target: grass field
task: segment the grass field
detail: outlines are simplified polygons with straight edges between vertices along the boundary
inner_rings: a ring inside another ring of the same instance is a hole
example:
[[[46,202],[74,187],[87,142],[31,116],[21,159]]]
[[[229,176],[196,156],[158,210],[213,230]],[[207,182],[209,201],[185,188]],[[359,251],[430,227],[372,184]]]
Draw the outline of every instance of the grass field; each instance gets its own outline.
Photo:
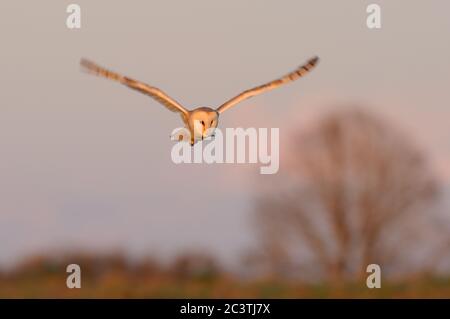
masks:
[[[73,258],[78,259],[82,268],[81,279],[81,289],[68,289],[66,283],[67,274],[65,269],[66,259],[40,258],[31,259],[8,272],[3,272],[0,278],[0,298],[171,298],[450,298],[450,277],[435,278],[431,277],[420,277],[388,282],[383,279],[381,289],[368,289],[365,281],[330,285],[325,283],[319,284],[306,284],[298,282],[290,282],[276,278],[272,279],[264,278],[249,280],[244,280],[213,267],[191,267],[186,261],[163,267],[151,262],[129,265],[125,259],[119,256],[109,257],[83,257]]]

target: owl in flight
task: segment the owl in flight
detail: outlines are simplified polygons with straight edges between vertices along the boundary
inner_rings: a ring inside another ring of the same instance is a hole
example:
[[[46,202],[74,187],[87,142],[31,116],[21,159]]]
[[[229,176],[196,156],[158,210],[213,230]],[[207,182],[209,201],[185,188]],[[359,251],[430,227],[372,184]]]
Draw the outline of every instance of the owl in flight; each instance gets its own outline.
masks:
[[[320,59],[316,56],[300,67],[280,78],[245,91],[227,101],[215,109],[208,107],[199,107],[192,110],[188,110],[161,90],[157,88],[105,69],[86,59],[81,59],[80,63],[83,69],[90,73],[117,81],[133,89],[150,96],[162,104],[171,111],[179,113],[187,129],[190,133],[190,144],[193,145],[196,141],[205,139],[217,126],[220,114],[242,101],[290,82],[294,81],[310,72]]]

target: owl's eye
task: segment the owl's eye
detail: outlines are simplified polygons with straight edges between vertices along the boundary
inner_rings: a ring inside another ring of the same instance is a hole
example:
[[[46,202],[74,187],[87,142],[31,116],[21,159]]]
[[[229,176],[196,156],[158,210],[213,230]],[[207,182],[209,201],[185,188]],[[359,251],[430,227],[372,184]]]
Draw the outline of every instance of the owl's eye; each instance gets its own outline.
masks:
[[[204,127],[205,124],[204,121],[202,119],[201,123]]]
[[[211,126],[213,123],[213,119],[210,124]]]

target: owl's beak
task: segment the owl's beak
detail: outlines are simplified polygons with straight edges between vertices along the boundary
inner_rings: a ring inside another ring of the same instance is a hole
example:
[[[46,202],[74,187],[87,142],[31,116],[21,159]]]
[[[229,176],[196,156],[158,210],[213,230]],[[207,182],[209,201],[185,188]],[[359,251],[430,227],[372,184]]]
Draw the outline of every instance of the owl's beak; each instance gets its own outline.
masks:
[[[203,140],[206,136],[205,136],[207,131],[204,126],[203,128],[202,135],[201,139]]]

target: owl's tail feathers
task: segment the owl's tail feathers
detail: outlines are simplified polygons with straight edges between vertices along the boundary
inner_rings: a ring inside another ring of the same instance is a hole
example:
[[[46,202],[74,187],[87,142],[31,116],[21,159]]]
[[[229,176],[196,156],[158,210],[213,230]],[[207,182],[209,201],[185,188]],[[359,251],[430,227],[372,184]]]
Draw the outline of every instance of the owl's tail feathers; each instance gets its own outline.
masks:
[[[80,61],[80,65],[82,69],[82,70],[95,75],[100,76],[117,81],[123,83],[126,81],[125,77],[117,73],[111,71],[99,66],[93,62],[83,58]]]

